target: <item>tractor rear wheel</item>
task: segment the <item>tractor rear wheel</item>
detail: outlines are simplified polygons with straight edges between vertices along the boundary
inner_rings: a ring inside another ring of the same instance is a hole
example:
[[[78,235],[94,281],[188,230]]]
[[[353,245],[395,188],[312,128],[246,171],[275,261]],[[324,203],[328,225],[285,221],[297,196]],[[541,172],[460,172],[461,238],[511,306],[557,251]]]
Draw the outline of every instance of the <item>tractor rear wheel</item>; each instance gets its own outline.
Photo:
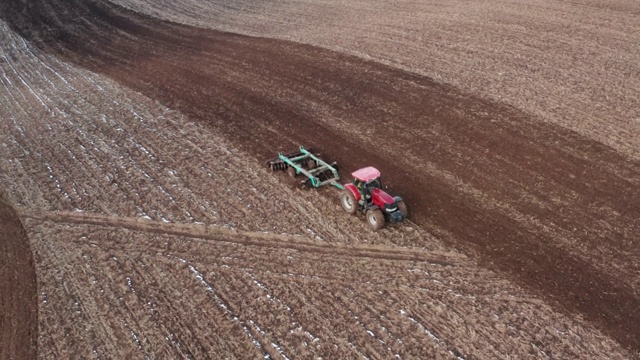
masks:
[[[343,190],[340,196],[340,200],[342,207],[346,212],[350,214],[354,214],[356,213],[358,204],[355,198],[355,197],[351,191],[347,189]]]
[[[366,214],[366,216],[367,220],[374,231],[376,231],[384,227],[385,223],[384,215],[380,209],[376,209],[374,210],[368,210]]]
[[[294,168],[290,166],[291,167],[287,168],[287,173],[290,177],[294,178],[296,175],[296,170]]]
[[[409,217],[408,216],[408,212],[406,204],[403,202],[405,201],[401,201],[397,203],[398,210],[402,212],[405,218]]]

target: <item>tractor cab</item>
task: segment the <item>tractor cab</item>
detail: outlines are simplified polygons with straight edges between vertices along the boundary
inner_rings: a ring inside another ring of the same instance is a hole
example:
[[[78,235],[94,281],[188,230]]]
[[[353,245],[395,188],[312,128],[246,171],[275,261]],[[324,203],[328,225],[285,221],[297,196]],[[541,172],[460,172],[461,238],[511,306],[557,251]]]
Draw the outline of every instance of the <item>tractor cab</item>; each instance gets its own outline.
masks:
[[[380,177],[380,172],[376,168],[372,167],[367,167],[351,173],[354,178],[352,182],[358,191],[360,195],[360,204],[371,203],[372,199],[372,191],[375,189],[381,189],[382,185]]]

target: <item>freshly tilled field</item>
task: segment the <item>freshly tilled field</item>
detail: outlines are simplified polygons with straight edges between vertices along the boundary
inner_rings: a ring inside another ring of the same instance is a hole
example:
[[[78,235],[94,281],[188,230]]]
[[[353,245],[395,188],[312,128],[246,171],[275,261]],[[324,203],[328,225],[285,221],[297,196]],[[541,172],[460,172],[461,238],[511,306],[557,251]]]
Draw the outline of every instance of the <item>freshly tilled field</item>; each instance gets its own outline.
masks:
[[[542,0],[509,2],[428,0],[422,1],[322,1],[292,0],[267,2],[251,0],[222,1],[218,0],[112,0],[117,4],[159,18],[195,26],[263,37],[271,37],[315,45],[387,64],[432,78],[478,96],[514,106],[547,121],[575,131],[636,158],[640,158],[640,99],[637,94],[640,83],[640,71],[638,67],[640,30],[640,6],[634,0],[617,0],[604,3],[587,0],[567,1]]]

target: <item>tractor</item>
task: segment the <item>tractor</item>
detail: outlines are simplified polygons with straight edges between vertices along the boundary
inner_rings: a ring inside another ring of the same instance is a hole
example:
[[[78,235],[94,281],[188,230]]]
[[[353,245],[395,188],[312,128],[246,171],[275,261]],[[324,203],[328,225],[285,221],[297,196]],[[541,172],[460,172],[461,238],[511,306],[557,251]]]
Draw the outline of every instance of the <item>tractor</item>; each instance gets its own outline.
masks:
[[[407,208],[402,198],[398,196],[392,197],[382,189],[382,185],[380,177],[380,173],[375,167],[366,167],[351,173],[354,178],[352,182],[343,186],[344,190],[341,192],[340,201],[343,209],[350,214],[354,214],[359,211],[365,214],[367,221],[374,231],[383,228],[386,222],[395,223],[405,220],[408,214]]]
[[[274,171],[281,170],[286,171],[292,178],[304,174],[304,179],[300,182],[304,187],[319,188],[327,185],[331,185],[341,190],[340,201],[343,208],[348,214],[354,214],[359,211],[365,214],[368,222],[374,231],[383,228],[386,222],[395,223],[402,221],[407,217],[407,208],[402,198],[398,196],[393,197],[382,190],[382,184],[380,178],[380,173],[375,167],[366,167],[352,173],[353,181],[345,185],[341,185],[336,163],[328,163],[321,159],[319,155],[301,146],[298,151],[286,154],[280,153],[277,157],[266,162],[267,167]]]

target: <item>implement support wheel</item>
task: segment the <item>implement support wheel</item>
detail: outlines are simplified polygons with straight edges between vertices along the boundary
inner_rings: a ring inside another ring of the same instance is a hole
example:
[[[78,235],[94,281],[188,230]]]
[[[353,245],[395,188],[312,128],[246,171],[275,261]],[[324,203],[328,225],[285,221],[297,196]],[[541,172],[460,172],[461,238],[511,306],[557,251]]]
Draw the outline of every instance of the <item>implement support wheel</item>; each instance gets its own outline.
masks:
[[[287,173],[290,177],[294,178],[296,175],[296,171],[293,167],[289,167],[288,169],[287,167]]]

